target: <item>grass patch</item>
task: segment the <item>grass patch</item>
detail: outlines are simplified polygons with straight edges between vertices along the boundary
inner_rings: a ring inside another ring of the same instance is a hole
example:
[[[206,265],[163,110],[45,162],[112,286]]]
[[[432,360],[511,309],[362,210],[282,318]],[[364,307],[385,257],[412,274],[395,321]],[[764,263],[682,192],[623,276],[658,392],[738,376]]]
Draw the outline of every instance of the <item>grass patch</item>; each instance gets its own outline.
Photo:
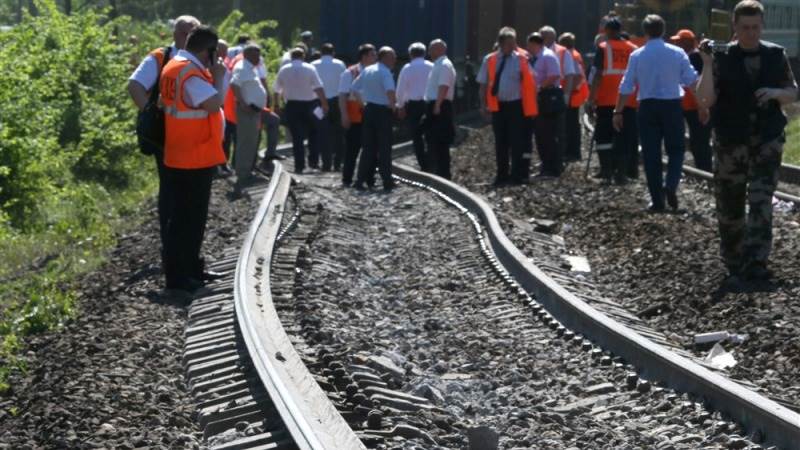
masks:
[[[133,214],[155,192],[157,180],[154,170],[144,170],[131,189],[111,195],[97,185],[83,186],[92,196],[92,207],[82,204],[82,195],[67,197],[72,200],[47,205],[46,220],[48,226],[35,232],[17,233],[7,230],[0,242],[0,394],[8,389],[8,378],[15,371],[26,371],[25,363],[18,357],[26,336],[59,328],[75,314],[77,297],[74,288],[79,276],[95,269],[103,263],[108,250],[115,244],[115,236],[137,225],[140,219]]]
[[[786,133],[787,140],[784,153],[783,162],[789,164],[800,165],[800,114],[791,120],[787,128]]]

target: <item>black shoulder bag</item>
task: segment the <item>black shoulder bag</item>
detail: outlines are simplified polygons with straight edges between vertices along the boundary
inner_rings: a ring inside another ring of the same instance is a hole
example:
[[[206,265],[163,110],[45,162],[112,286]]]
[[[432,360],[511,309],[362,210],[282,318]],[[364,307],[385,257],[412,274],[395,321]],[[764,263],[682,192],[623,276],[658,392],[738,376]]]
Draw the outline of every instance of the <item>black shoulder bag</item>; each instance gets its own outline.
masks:
[[[148,155],[160,154],[163,150],[165,138],[165,123],[164,112],[159,106],[158,102],[160,93],[160,80],[161,72],[169,61],[171,56],[171,47],[164,48],[164,58],[154,85],[152,89],[147,103],[143,109],[138,113],[136,127],[138,142],[141,153]]]

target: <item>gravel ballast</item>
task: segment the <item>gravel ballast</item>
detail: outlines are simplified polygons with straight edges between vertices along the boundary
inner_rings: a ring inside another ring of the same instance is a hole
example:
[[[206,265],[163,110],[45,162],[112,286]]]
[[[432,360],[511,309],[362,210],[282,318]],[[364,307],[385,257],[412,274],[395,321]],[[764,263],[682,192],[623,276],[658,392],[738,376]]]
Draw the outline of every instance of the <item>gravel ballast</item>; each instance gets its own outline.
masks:
[[[102,448],[162,448],[181,449],[200,448],[203,437],[194,421],[194,406],[185,385],[181,358],[183,350],[186,309],[183,305],[165,303],[159,296],[164,281],[160,271],[159,243],[155,209],[142,211],[141,224],[122,237],[100,269],[83,277],[76,285],[79,298],[77,316],[62,329],[31,337],[24,360],[29,370],[24,374],[17,374],[10,380],[11,390],[0,398],[0,448],[16,449],[60,448],[67,449]],[[231,188],[226,180],[217,180],[214,184],[204,251],[210,261],[227,248],[237,247],[253,216],[258,199],[230,202],[225,195]]]
[[[472,223],[455,209],[425,190],[402,185],[390,194],[362,193],[339,187],[334,176],[304,175],[303,184],[293,189],[302,224],[292,232],[305,237],[296,250],[297,268],[290,271],[283,259],[272,277],[276,305],[288,331],[296,336],[298,346],[313,365],[312,369],[330,385],[354,386],[347,400],[371,409],[362,433],[395,430],[394,439],[382,441],[378,448],[456,448],[491,449],[494,440],[500,448],[648,448],[671,449],[722,448],[757,448],[741,436],[741,429],[687,397],[637,378],[635,369],[566,329],[552,329],[540,321],[536,311],[519,300],[519,293],[491,269],[491,263],[483,258]]]
[[[797,332],[800,322],[800,286],[796,278],[799,272],[800,208],[787,204],[776,204],[774,224],[774,245],[770,263],[776,277],[771,282],[749,283],[743,291],[734,292],[721,288],[725,270],[718,255],[719,243],[712,188],[708,183],[685,179],[679,190],[681,208],[677,214],[646,214],[647,196],[643,178],[626,186],[607,185],[584,177],[585,162],[570,165],[560,180],[534,181],[530,185],[496,188],[489,184],[494,176],[493,137],[489,128],[483,128],[472,133],[469,139],[453,152],[454,181],[483,196],[493,207],[509,237],[525,254],[536,261],[542,249],[531,236],[531,228],[542,222],[550,223],[548,233],[563,241],[568,254],[586,256],[592,273],[581,275],[594,284],[597,290],[698,358],[706,357],[709,346],[695,346],[694,337],[701,333],[722,332],[741,336],[745,341],[725,340],[719,344],[735,358],[737,364],[725,372],[732,378],[752,382],[766,394],[796,409],[800,395],[800,337]]]

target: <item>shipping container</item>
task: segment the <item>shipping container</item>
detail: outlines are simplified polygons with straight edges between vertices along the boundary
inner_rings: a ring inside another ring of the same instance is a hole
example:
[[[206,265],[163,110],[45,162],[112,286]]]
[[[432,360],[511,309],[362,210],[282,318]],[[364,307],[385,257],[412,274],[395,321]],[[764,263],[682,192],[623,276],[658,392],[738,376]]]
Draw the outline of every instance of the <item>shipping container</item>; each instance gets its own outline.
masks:
[[[411,43],[419,41],[426,44],[437,37],[443,39],[448,43],[451,55],[464,54],[466,17],[466,0],[321,0],[319,31],[319,42],[331,42],[336,46],[338,54],[353,61],[357,47],[362,43],[369,42],[379,47],[386,45],[393,47],[401,58],[407,57],[407,48]]]

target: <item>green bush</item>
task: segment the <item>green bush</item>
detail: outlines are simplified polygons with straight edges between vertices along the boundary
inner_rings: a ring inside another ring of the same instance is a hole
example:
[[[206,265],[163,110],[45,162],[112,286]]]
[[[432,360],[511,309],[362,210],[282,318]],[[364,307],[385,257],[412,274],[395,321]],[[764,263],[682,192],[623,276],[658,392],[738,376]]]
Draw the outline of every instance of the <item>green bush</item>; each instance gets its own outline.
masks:
[[[787,129],[787,140],[784,155],[784,162],[789,164],[800,165],[800,114],[793,119],[791,121]]]

